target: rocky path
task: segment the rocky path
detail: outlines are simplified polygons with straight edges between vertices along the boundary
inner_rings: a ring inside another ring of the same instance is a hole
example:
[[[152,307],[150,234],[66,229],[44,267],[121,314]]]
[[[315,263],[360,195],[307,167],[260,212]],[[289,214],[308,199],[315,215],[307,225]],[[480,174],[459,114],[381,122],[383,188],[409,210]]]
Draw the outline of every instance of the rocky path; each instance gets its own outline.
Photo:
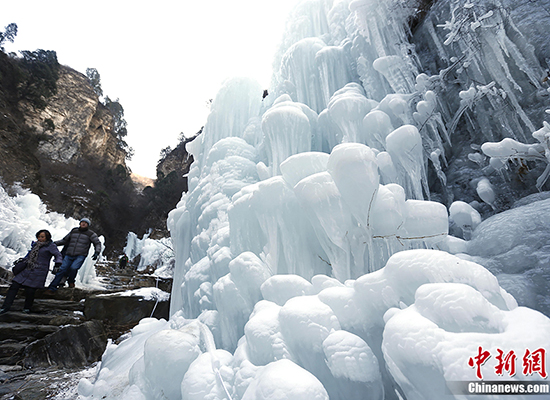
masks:
[[[22,289],[12,307],[11,311],[0,316],[0,400],[17,399],[33,400],[52,399],[76,399],[75,383],[79,374],[83,374],[99,360],[105,349],[108,338],[115,340],[134,326],[144,317],[168,318],[169,301],[165,300],[146,299],[135,296],[120,296],[121,292],[150,286],[162,288],[166,293],[170,291],[170,282],[158,280],[148,275],[136,274],[134,270],[117,270],[112,263],[98,264],[96,270],[106,289],[101,290],[85,290],[77,288],[60,288],[54,296],[47,296],[43,289],[37,292],[32,314],[22,313],[24,298]],[[9,278],[6,270],[0,272],[3,283],[0,287],[1,302],[7,291]]]

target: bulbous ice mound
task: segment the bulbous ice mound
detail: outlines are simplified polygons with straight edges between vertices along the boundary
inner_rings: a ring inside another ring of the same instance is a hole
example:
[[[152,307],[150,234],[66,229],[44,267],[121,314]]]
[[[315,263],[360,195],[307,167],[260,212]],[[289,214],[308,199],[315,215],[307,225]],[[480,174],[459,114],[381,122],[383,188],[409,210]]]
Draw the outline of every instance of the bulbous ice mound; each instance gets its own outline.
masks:
[[[521,306],[511,310],[503,310],[490,303],[488,299],[469,285],[459,283],[447,284],[424,284],[416,290],[414,304],[404,310],[391,309],[387,312],[382,349],[389,370],[402,390],[407,399],[440,399],[446,390],[447,382],[458,381],[480,381],[476,364],[470,361],[486,350],[490,357],[480,368],[479,372],[485,381],[510,380],[509,370],[497,375],[496,367],[500,364],[497,358],[513,351],[519,361],[526,354],[526,350],[535,351],[548,348],[550,341],[547,333],[550,328],[550,320],[539,312]],[[529,380],[543,379],[540,375],[535,374]],[[513,398],[525,398],[520,395]]]
[[[371,349],[361,338],[349,332],[342,330],[331,332],[323,342],[323,350],[325,354],[329,368],[335,377],[343,377],[347,378],[351,381],[367,382],[380,380],[380,375],[378,361]]]
[[[143,359],[144,363],[143,375],[146,383],[146,391],[151,395],[162,390],[168,398],[176,398],[180,395],[182,379],[192,362],[201,354],[200,343],[200,335],[197,335],[198,329],[189,325],[186,332],[178,330],[163,330],[153,335],[145,342]],[[171,343],[170,347],[165,346],[166,343]]]
[[[462,231],[466,239],[470,239],[471,232],[479,225],[481,221],[481,217],[478,211],[474,209],[471,205],[462,201],[456,201],[451,204],[449,210],[450,218]]]
[[[232,359],[232,354],[224,350],[216,350],[200,354],[191,364],[181,383],[181,392],[177,394],[174,398],[183,398],[187,400],[221,399],[226,397],[226,390],[228,391],[233,387],[230,383],[235,376],[230,364]],[[219,383],[224,381],[224,385]]]
[[[415,292],[420,286],[430,283],[462,283],[470,286],[480,293],[492,304],[497,308],[506,310],[516,308],[517,304],[511,295],[501,289],[495,276],[483,267],[473,262],[464,260],[444,252],[433,250],[411,250],[395,254],[389,259],[384,268],[369,274],[364,275],[344,286],[328,288],[319,293],[320,299],[332,307],[343,329],[355,331],[357,329],[368,331],[383,327],[383,314],[392,307],[406,308],[415,302]]]
[[[293,188],[300,180],[316,173],[327,171],[327,166],[329,155],[321,152],[308,152],[306,153],[300,153],[287,158],[280,166],[283,178]]]
[[[322,384],[309,372],[288,360],[280,360],[270,364],[262,369],[259,375],[248,388],[241,400],[329,400],[328,394]]]
[[[179,387],[184,398],[223,397],[226,392],[239,399],[364,399],[365,393],[375,400],[391,397],[396,383],[406,399],[439,399],[446,390],[446,382],[476,380],[477,369],[469,365],[469,359],[477,356],[479,347],[493,355],[482,369],[483,377],[489,380],[510,379],[497,375],[493,365],[499,349],[506,353],[514,350],[519,359],[527,349],[534,351],[550,347],[550,319],[533,310],[517,306],[515,300],[499,286],[496,277],[479,264],[437,250],[411,250],[394,254],[382,269],[343,284],[327,276],[317,275],[310,282],[296,275],[281,275],[267,278],[261,286],[262,299],[256,302],[233,354],[215,348],[213,337],[207,327],[196,320],[184,319],[180,310],[169,322],[144,320],[132,332],[132,336],[119,345],[110,346],[105,355],[95,384],[83,380],[80,389],[83,396],[112,393],[115,399],[118,388],[127,384],[123,395],[150,398],[160,390],[179,398]],[[265,268],[256,256],[246,252],[230,263],[230,273],[218,283],[227,285],[228,294],[239,292],[241,297],[221,299],[226,302],[237,300],[228,309],[247,308],[246,303],[258,298],[258,285],[265,279]],[[247,271],[254,273],[249,288],[243,278]],[[215,319],[224,319],[222,307]],[[203,320],[212,311],[202,314]]]
[[[264,299],[275,303],[282,306],[290,299],[294,297],[313,294],[314,290],[313,286],[309,281],[298,275],[292,275],[275,275],[264,282],[261,288],[262,294]]]

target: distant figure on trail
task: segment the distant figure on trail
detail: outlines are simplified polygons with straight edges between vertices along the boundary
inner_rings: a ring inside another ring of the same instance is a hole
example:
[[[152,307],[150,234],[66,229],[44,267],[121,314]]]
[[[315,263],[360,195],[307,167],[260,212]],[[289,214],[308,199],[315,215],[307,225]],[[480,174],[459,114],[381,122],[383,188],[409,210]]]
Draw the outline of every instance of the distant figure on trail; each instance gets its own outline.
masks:
[[[23,312],[30,313],[34,301],[36,290],[43,287],[49,270],[50,261],[53,256],[56,266],[61,265],[63,258],[57,247],[52,241],[50,232],[46,230],[41,230],[36,233],[37,241],[32,242],[32,248],[24,258],[26,262],[26,267],[20,272],[16,273],[9,288],[4,302],[0,310],[0,315],[9,311],[20,288],[25,288],[25,300]]]
[[[63,245],[64,258],[62,264],[48,288],[47,293],[51,294],[56,291],[62,279],[66,276],[70,288],[74,288],[77,273],[83,264],[87,256],[91,244],[93,244],[95,251],[92,257],[93,260],[97,260],[101,251],[101,244],[96,233],[89,229],[90,221],[88,218],[82,218],[78,227],[72,229],[63,239],[53,242],[58,246]]]
[[[119,267],[122,269],[126,268],[127,265],[129,260],[127,255],[125,254],[124,254],[120,257],[119,262]]]

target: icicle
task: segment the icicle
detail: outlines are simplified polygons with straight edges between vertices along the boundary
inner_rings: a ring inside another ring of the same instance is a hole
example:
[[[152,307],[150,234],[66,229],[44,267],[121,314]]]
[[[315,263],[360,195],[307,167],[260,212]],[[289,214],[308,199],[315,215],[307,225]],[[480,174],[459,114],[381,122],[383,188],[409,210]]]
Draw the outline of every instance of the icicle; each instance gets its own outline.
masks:
[[[436,171],[437,175],[440,180],[443,187],[446,187],[447,181],[446,175],[445,174],[442,170],[440,161],[439,160],[441,156],[441,151],[440,149],[436,149],[436,150],[430,153],[430,159]]]
[[[405,63],[403,59],[399,56],[384,56],[386,57],[381,57],[375,60],[373,64],[374,69],[383,75],[391,86],[395,93],[411,93],[414,89],[414,85],[413,76],[409,65]]]
[[[404,125],[390,133],[386,139],[386,147],[394,162],[399,165],[399,175],[407,178],[403,185],[407,192],[408,197],[418,199],[424,199],[422,191],[422,181],[426,181],[424,166],[422,140],[417,128],[411,125]]]
[[[310,120],[300,105],[292,102],[282,102],[276,104],[262,116],[262,130],[264,133],[264,145],[266,150],[271,176],[279,175],[280,171],[279,167],[281,162],[290,156],[302,152],[306,152],[311,150],[311,138],[312,134]],[[316,119],[316,115],[313,115],[312,119]]]
[[[492,186],[488,178],[484,177],[485,178],[480,179],[476,186],[476,191],[478,195],[483,201],[491,206],[494,211],[496,209],[494,204],[495,200],[495,194]]]

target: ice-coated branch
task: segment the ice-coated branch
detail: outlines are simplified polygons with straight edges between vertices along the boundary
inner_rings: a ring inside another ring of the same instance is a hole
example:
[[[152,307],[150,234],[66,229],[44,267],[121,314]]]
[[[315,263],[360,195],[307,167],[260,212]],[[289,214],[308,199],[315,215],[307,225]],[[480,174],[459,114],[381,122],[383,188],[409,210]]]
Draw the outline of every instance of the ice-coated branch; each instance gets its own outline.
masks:
[[[533,137],[539,141],[539,143],[529,144],[522,143],[510,138],[506,138],[497,143],[493,142],[486,142],[481,147],[482,152],[491,158],[491,165],[503,165],[510,160],[517,159],[543,161],[548,164],[545,170],[537,180],[536,186],[539,191],[550,176],[550,124],[543,120],[543,127],[532,134]],[[501,162],[493,162],[496,160]]]

